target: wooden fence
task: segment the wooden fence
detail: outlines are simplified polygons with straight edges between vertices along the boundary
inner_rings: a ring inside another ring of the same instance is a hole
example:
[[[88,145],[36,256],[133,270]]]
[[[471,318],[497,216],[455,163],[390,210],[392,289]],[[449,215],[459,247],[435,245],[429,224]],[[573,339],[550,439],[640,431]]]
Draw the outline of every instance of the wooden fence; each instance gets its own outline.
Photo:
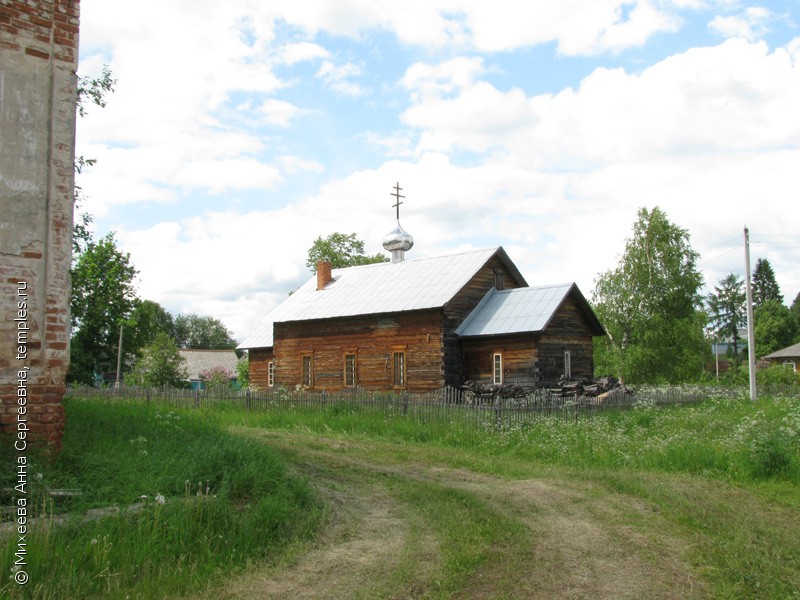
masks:
[[[117,388],[101,388],[83,387],[71,389],[69,394],[76,397],[97,398],[120,401],[151,403],[187,408],[236,408],[252,411],[326,411],[330,414],[339,414],[350,411],[379,413],[389,417],[402,417],[417,422],[435,422],[457,424],[470,429],[503,428],[545,417],[567,420],[575,420],[607,410],[646,404],[661,405],[694,403],[712,398],[731,398],[747,396],[747,389],[739,387],[689,386],[642,386],[633,390],[617,389],[602,398],[562,396],[550,390],[543,389],[519,398],[488,397],[471,398],[458,389],[449,387],[423,394],[372,392],[359,389],[334,392],[278,389],[267,391],[242,390],[236,391],[229,388],[194,390],[171,388],[138,388],[125,386]],[[781,393],[800,397],[800,386],[760,391],[763,395]]]

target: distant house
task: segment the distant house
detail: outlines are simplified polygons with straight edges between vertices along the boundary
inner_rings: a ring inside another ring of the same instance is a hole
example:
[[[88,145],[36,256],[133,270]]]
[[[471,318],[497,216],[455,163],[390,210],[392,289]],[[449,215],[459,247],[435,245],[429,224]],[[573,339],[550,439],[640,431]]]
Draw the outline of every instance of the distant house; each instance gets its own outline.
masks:
[[[183,360],[192,389],[204,389],[202,374],[217,369],[223,369],[231,375],[230,382],[236,384],[238,358],[234,349],[221,350],[191,349],[180,349],[179,353]]]
[[[792,368],[794,372],[797,372],[800,367],[800,343],[798,343],[764,356],[763,359],[768,361],[772,364],[781,364]]]
[[[384,247],[392,253],[392,262],[336,269],[324,262],[317,265],[317,273],[274,310],[238,347],[249,351],[251,383],[266,389],[276,385],[333,391],[357,386],[371,390],[429,391],[468,380],[499,384],[540,385],[557,381],[561,376],[580,378],[593,376],[593,338],[606,332],[575,283],[531,288],[502,247],[406,261],[404,255],[414,241],[399,225],[384,238]]]

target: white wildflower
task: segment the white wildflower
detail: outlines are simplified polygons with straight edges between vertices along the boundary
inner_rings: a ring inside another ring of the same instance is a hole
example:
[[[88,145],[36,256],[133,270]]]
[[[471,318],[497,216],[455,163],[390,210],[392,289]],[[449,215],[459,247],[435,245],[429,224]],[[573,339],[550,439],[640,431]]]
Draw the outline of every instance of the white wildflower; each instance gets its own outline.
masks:
[[[157,494],[155,497],[155,502],[160,505],[164,505],[165,503],[165,497],[161,494]]]

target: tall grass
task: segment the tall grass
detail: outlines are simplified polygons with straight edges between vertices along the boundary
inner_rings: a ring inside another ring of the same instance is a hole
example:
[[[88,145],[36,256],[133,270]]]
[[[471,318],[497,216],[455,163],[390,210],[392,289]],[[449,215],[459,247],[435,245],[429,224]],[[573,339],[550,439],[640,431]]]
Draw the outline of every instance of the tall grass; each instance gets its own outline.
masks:
[[[417,423],[398,414],[377,414],[354,405],[337,405],[313,410],[301,409],[251,413],[232,407],[211,409],[216,418],[233,425],[317,432],[321,434],[379,438],[391,441],[479,450],[482,455],[517,458],[547,464],[571,467],[629,469],[698,474],[741,481],[774,479],[800,483],[800,399],[771,396],[754,404],[745,399],[712,400],[690,405],[660,406],[643,402],[630,409],[611,410],[573,421],[543,417],[531,422],[507,425],[498,430],[491,424],[482,431],[445,422]]]
[[[290,541],[311,535],[319,522],[323,511],[306,483],[288,474],[284,460],[269,447],[227,434],[210,415],[196,415],[142,406],[72,399],[66,401],[67,421],[63,450],[53,462],[31,456],[30,465],[32,504],[40,520],[28,530],[28,585],[20,586],[8,579],[18,539],[7,534],[2,538],[0,596],[26,598],[77,598],[81,597],[144,598],[186,594],[251,563],[273,556]],[[120,513],[86,520],[87,509],[119,507]],[[47,518],[55,513],[69,515],[61,525]],[[5,453],[14,446],[3,439],[2,448]],[[53,490],[60,490],[59,501],[50,496]],[[13,457],[3,457],[3,464],[13,464]]]

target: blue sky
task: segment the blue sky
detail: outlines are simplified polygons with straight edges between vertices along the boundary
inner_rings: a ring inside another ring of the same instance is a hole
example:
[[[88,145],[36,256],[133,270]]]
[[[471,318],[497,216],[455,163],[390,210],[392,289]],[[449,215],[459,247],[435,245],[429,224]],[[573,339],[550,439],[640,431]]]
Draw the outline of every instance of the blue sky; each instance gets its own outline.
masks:
[[[372,254],[381,251],[380,240],[394,225],[391,188],[399,180],[406,196],[400,220],[417,241],[408,259],[502,245],[532,285],[575,281],[589,298],[598,274],[616,265],[640,207],[661,207],[673,221],[689,231],[709,288],[730,271],[744,275],[742,228],[750,227],[752,263],[761,256],[771,261],[788,304],[800,290],[800,110],[800,2],[746,2],[727,0],[544,0],[526,3],[510,0],[342,1],[174,0],[82,0],[80,74],[94,76],[108,63],[118,84],[105,109],[93,108],[78,124],[77,152],[98,162],[79,177],[98,236],[112,230],[139,270],[139,296],[159,302],[171,312],[194,312],[219,317],[240,339],[309,275],[304,263],[313,238],[334,232],[357,233]]]

